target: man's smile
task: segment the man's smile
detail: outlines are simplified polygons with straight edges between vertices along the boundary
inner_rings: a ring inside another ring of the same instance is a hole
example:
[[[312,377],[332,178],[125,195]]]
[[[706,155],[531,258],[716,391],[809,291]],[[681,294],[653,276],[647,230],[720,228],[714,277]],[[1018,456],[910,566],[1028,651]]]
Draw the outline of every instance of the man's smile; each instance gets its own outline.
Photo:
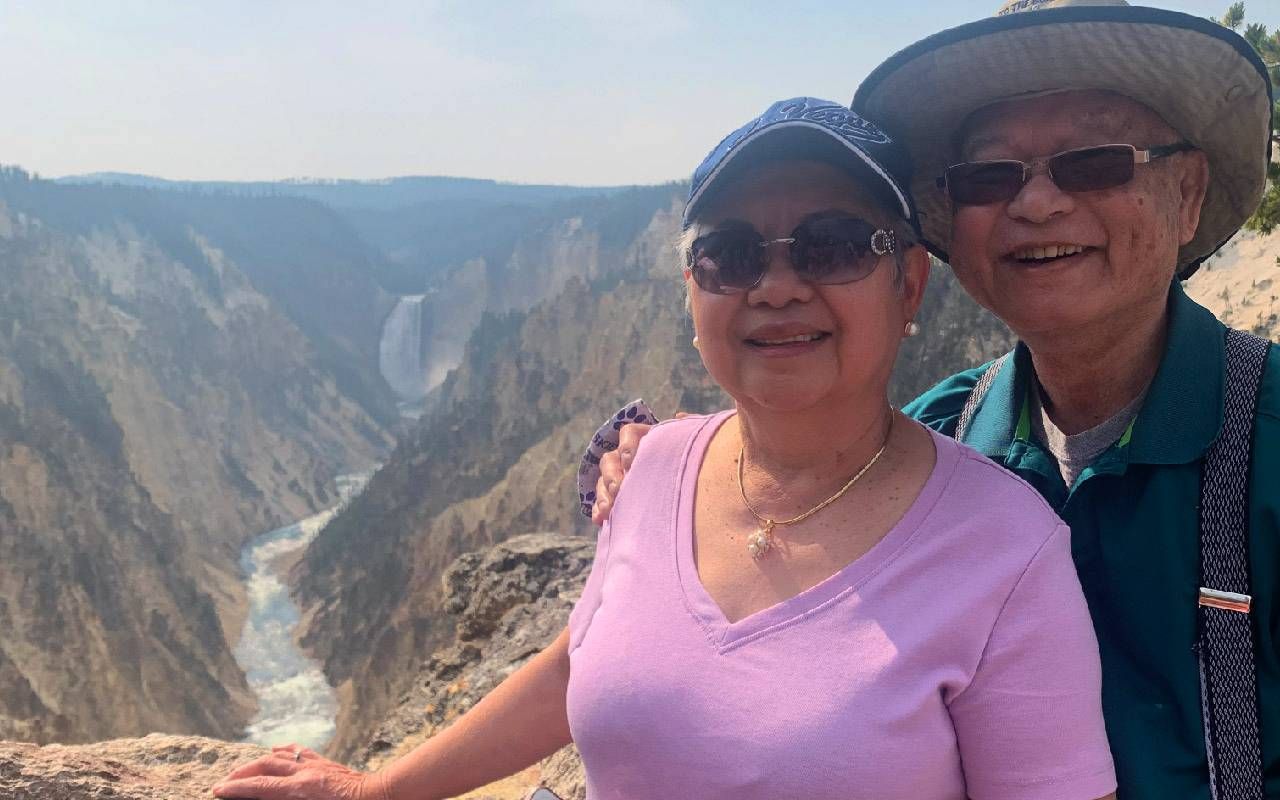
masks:
[[[1023,266],[1037,266],[1072,262],[1079,257],[1088,255],[1098,248],[1076,243],[1046,243],[1044,244],[1028,244],[1017,247],[1006,254],[1005,258]]]

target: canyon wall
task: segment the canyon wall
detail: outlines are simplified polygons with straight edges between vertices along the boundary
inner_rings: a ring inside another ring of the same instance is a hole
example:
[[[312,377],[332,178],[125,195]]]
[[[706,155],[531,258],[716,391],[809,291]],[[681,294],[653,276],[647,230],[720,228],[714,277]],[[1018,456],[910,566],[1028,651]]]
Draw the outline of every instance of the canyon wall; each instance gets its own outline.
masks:
[[[335,343],[308,335],[228,252],[244,245],[215,238],[162,202],[156,215],[137,205],[112,210],[97,188],[46,186],[12,178],[0,190],[0,739],[74,742],[160,731],[237,738],[255,705],[231,653],[246,608],[238,555],[248,537],[333,503],[336,473],[375,464],[392,445],[377,408],[390,397],[363,405],[326,363]]]

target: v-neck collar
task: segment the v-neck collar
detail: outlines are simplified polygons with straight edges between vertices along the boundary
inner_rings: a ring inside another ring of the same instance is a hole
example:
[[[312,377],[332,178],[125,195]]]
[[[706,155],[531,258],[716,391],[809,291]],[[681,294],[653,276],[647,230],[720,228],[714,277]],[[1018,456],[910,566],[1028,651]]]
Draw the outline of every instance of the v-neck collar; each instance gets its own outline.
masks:
[[[909,543],[936,505],[960,460],[959,446],[950,439],[930,431],[937,455],[934,467],[916,499],[904,515],[883,538],[862,555],[817,584],[785,600],[731,623],[705,588],[698,573],[694,556],[695,533],[694,528],[698,476],[709,445],[716,431],[737,412],[725,411],[708,418],[690,439],[676,475],[678,504],[672,523],[673,558],[687,609],[706,634],[711,646],[724,653],[789,626],[822,611],[849,596],[895,558]]]

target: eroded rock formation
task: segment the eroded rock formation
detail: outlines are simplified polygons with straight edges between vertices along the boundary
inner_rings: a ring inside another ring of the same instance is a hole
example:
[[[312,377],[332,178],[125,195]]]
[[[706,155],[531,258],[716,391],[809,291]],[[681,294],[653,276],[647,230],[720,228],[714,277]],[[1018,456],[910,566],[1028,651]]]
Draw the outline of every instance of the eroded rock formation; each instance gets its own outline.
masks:
[[[266,750],[259,747],[204,738],[154,734],[142,738],[115,740],[86,745],[38,745],[0,741],[0,797],[11,800],[206,800],[212,797],[210,789],[238,765],[265,754]]]
[[[516,536],[487,550],[462,555],[443,573],[442,604],[454,626],[454,641],[424,661],[413,685],[375,732],[373,739],[358,751],[354,765],[372,770],[409,751],[464,713],[534,655],[551,643],[567,623],[569,612],[580,595],[594,555],[594,541],[580,536],[545,533]],[[585,795],[581,764],[571,746],[533,770],[468,796],[521,800],[539,781],[568,800],[581,800]]]
[[[371,465],[391,443],[382,425],[342,388],[311,338],[215,242],[174,216],[162,201],[115,214],[94,189],[18,182],[0,187],[0,641],[0,739],[77,742],[158,731],[237,737],[255,703],[231,654],[247,604],[236,560],[246,538],[335,503],[333,478],[340,470]]]

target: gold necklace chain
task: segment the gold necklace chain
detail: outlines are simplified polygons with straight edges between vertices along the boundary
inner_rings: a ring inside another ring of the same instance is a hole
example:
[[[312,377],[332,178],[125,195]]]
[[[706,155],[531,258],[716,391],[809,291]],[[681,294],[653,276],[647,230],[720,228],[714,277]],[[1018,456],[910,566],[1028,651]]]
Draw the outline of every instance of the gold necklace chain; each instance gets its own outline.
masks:
[[[746,497],[744,479],[745,443],[740,446],[737,474],[738,485],[742,501],[749,512],[760,522],[760,526],[748,539],[748,550],[752,557],[757,560],[765,555],[773,546],[773,537],[772,532],[774,527],[795,524],[807,519],[838,500],[862,477],[874,466],[887,449],[896,414],[890,408],[890,421],[881,447],[857,473],[833,495],[807,511],[790,519],[784,520],[769,519],[757,511]]]

